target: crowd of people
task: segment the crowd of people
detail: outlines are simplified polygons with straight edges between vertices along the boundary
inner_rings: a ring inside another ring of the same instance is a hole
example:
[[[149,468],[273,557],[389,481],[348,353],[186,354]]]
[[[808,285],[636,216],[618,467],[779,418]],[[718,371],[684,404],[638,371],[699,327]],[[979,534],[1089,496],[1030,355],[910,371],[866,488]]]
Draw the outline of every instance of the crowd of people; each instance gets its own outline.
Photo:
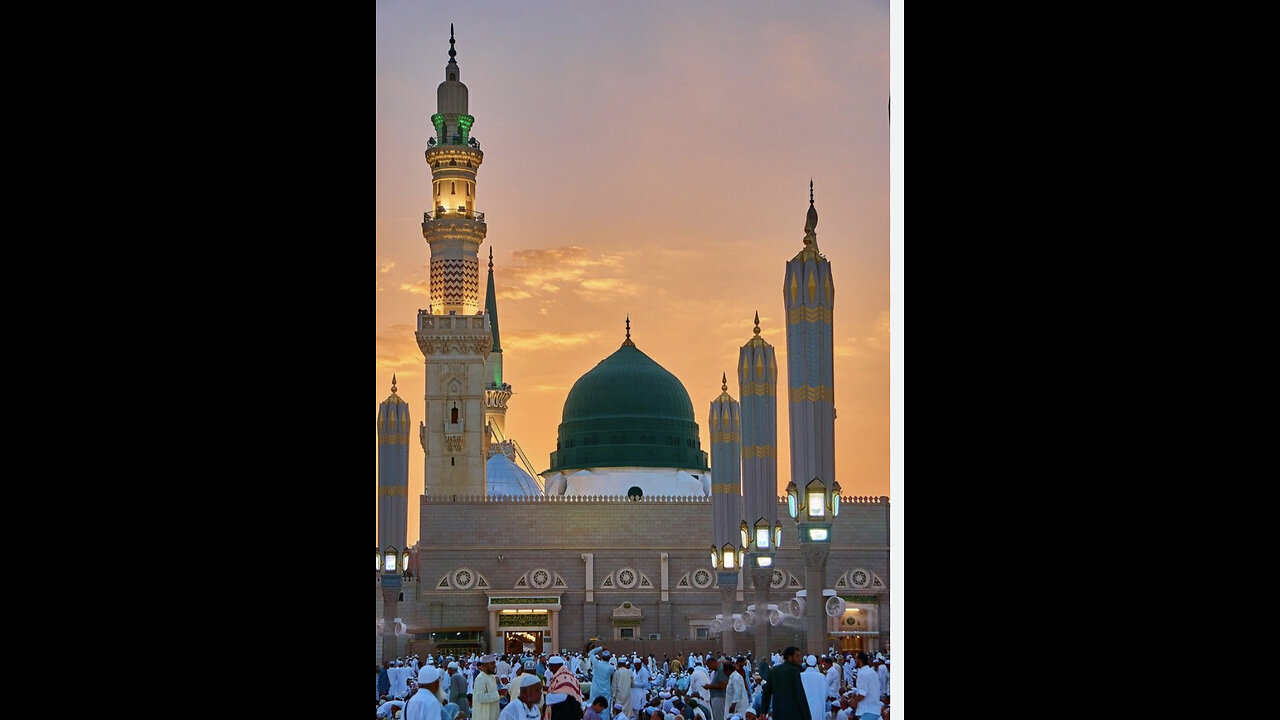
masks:
[[[794,645],[757,662],[750,654],[731,656],[715,654],[655,658],[623,653],[618,655],[592,642],[579,653],[482,655],[456,658],[444,655],[390,659],[377,668],[377,718],[396,720],[873,720],[890,718],[890,659],[881,653],[831,651],[821,655],[806,654]]]

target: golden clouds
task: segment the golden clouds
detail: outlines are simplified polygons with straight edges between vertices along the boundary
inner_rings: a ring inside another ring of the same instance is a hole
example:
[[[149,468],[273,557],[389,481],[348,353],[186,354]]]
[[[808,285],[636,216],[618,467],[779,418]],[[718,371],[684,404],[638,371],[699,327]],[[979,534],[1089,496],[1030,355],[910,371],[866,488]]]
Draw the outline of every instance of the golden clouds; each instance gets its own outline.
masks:
[[[424,361],[420,350],[417,345],[414,326],[407,324],[390,324],[383,331],[376,334],[376,366],[378,370],[395,370],[402,378],[418,374],[412,370],[406,372],[405,368],[420,368]]]
[[[505,331],[502,338],[504,352],[512,350],[523,350],[538,351],[571,349],[595,341],[599,336],[598,332],[565,333],[539,332],[519,332],[508,335]]]
[[[394,261],[385,263],[380,267],[380,272],[384,274],[389,273],[395,267],[395,263]]]
[[[494,272],[502,276],[504,285],[499,292],[499,299],[523,300],[533,298],[543,300],[567,290],[583,300],[600,300],[639,295],[639,285],[628,279],[617,276],[626,270],[623,254],[592,254],[582,247],[569,246],[558,248],[518,250],[512,256],[517,264]]]
[[[414,283],[403,283],[399,286],[399,290],[415,295],[430,297],[430,280],[422,280]]]

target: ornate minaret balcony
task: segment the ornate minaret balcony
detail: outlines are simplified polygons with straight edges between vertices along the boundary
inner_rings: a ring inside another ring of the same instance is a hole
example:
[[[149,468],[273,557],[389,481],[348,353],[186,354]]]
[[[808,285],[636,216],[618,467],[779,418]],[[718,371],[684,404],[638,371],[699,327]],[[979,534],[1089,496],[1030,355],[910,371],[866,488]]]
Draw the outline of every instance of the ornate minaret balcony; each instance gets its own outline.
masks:
[[[427,356],[439,354],[476,354],[487,358],[492,348],[492,337],[487,315],[443,315],[435,314],[429,309],[419,310],[418,315],[416,337],[420,350]]]

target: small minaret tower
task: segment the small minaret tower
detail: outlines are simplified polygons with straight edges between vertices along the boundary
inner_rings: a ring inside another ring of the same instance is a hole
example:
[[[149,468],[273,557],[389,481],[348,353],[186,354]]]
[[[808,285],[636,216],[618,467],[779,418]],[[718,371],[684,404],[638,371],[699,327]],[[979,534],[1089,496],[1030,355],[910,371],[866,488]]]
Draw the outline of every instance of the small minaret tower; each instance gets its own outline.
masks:
[[[432,210],[425,212],[421,231],[430,248],[430,306],[418,313],[416,339],[425,359],[425,420],[418,430],[425,455],[424,495],[483,495],[485,490],[485,458],[488,435],[486,424],[486,360],[495,344],[489,318],[479,306],[478,249],[488,233],[483,214],[476,212],[476,173],[484,157],[477,141],[469,136],[474,118],[468,114],[468,89],[460,80],[451,23],[449,59],[445,69],[445,79],[437,89],[437,113],[431,116],[436,135],[428,140],[425,157],[432,174]]]
[[[756,657],[767,657],[771,651],[768,615],[769,592],[772,579],[774,556],[781,541],[782,527],[777,518],[778,495],[777,474],[777,387],[778,369],[774,347],[761,337],[759,315],[756,311],[754,319],[753,337],[739,350],[738,373],[742,407],[742,463],[744,520],[748,536],[748,568],[743,572],[749,572],[754,584],[756,613],[754,653]]]
[[[410,421],[408,404],[397,394],[396,379],[393,374],[391,395],[380,404],[376,422],[378,442],[378,568],[381,573],[381,584],[384,620],[382,658],[393,658],[399,655],[394,627],[394,618],[398,613],[398,600],[403,572],[407,567],[408,551],[406,546],[407,523],[408,458]]]
[[[819,654],[828,646],[823,592],[832,521],[839,508],[834,462],[834,401],[832,315],[834,292],[830,263],[818,250],[815,228],[818,220],[811,180],[803,249],[787,263],[783,291],[787,317],[786,325],[789,398],[791,480],[787,489],[789,508],[797,522],[805,562],[806,620],[806,645],[808,652]]]
[[[492,335],[492,348],[486,362],[485,410],[487,424],[495,429],[490,440],[501,441],[508,439],[505,432],[505,419],[508,401],[512,394],[511,385],[504,382],[503,375],[502,352],[500,337],[493,269],[493,253],[492,246],[489,250],[489,259],[485,311],[489,319]]]
[[[740,530],[742,518],[742,499],[740,477],[741,449],[741,409],[739,404],[727,391],[727,375],[722,374],[722,393],[711,403],[708,423],[711,446],[713,533],[715,544],[712,551],[719,557],[717,577],[722,603],[722,651],[732,654],[735,650],[732,608],[741,575],[742,548]]]

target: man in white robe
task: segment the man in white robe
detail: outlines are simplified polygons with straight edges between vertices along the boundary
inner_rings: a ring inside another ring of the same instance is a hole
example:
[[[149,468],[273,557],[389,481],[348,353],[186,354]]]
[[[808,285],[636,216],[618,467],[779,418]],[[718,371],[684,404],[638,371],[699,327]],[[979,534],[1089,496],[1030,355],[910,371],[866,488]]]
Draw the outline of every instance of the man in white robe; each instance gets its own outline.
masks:
[[[417,691],[409,698],[402,715],[403,720],[444,720],[443,708],[438,697],[440,687],[441,673],[439,669],[434,667],[426,667],[421,672],[417,684]]]
[[[649,668],[645,666],[640,658],[634,658],[633,663],[633,671],[631,695],[631,706],[633,714],[638,713],[640,709],[646,706],[651,674]]]
[[[633,673],[626,662],[620,662],[613,675],[612,684],[612,695],[615,705],[622,705],[622,713],[632,720],[635,720],[635,709],[631,707]]]
[[[827,686],[825,677],[817,668],[818,661],[815,655],[810,654],[805,658],[806,668],[801,674],[801,682],[809,708],[812,720],[823,720],[827,715],[826,711],[829,703],[826,699],[826,692]]]
[[[499,720],[539,720],[540,713],[538,703],[542,694],[542,686],[535,673],[523,673],[511,681],[508,687],[511,699],[505,708],[500,713]]]
[[[478,665],[478,670],[472,686],[472,714],[473,720],[497,720],[500,710],[499,706],[500,698],[497,681],[493,674],[495,667],[495,659],[493,655],[484,655],[479,658]]]
[[[724,664],[729,679],[726,687],[725,702],[725,716],[734,715],[743,716],[749,703],[749,695],[746,688],[746,683],[741,671],[737,669],[726,659]]]

